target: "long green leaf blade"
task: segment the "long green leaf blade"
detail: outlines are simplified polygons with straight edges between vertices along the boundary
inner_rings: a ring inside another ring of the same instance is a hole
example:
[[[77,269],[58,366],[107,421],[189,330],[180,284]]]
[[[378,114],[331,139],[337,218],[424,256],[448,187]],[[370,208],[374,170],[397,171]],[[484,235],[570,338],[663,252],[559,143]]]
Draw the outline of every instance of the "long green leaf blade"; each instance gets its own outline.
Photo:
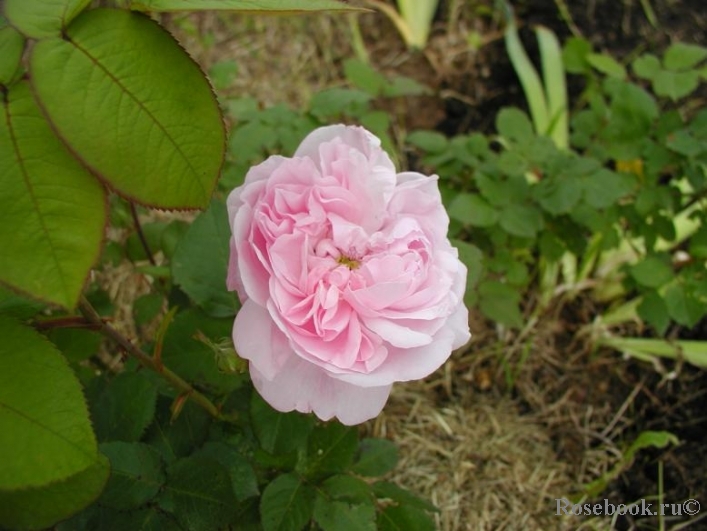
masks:
[[[547,135],[550,123],[550,116],[542,84],[537,71],[530,60],[520,40],[515,21],[509,17],[504,37],[508,54],[525,93],[536,133],[540,135]]]
[[[559,148],[564,149],[569,146],[569,123],[567,94],[565,74],[563,64],[561,47],[554,33],[546,28],[538,27],[536,33],[540,51],[546,99],[550,121],[548,134]]]
[[[133,0],[130,5],[132,9],[140,11],[170,12],[185,11],[225,10],[249,13],[266,14],[270,12],[284,14],[301,13],[321,11],[360,11],[361,9],[347,4],[338,0]]]

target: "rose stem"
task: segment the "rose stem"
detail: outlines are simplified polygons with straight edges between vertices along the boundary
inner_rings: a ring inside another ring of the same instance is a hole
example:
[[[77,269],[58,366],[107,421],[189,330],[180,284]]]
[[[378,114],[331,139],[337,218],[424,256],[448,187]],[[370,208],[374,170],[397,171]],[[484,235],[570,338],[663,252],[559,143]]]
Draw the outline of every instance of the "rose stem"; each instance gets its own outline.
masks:
[[[211,401],[179,376],[161,363],[130,342],[127,338],[104,321],[86,298],[82,296],[79,302],[79,309],[88,322],[96,326],[99,332],[119,345],[129,354],[134,357],[144,366],[161,375],[174,388],[183,396],[187,396],[211,415],[220,420],[224,419],[219,410]]]
[[[135,204],[130,200],[129,205],[135,228],[142,246],[152,266],[156,266],[156,262],[150,248],[145,236],[140,222]]]

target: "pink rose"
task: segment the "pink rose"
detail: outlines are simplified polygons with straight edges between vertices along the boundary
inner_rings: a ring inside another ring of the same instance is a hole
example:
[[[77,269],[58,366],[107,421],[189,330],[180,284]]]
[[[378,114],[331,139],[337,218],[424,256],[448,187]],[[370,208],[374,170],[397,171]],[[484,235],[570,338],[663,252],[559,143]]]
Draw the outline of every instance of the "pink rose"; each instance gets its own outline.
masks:
[[[388,155],[381,149],[379,139],[363,128],[337,125],[316,129],[302,143],[292,159],[274,155],[248,172],[244,184],[229,194],[228,205],[232,234],[227,287],[237,290],[243,305],[235,320],[233,335],[237,353],[249,361],[251,377],[258,392],[278,411],[313,412],[324,421],[336,416],[344,424],[357,424],[380,414],[394,382],[420,379],[430,374],[448,359],[452,351],[469,340],[468,313],[463,301],[467,271],[447,238],[448,218],[441,201],[436,178],[412,172],[397,173]]]

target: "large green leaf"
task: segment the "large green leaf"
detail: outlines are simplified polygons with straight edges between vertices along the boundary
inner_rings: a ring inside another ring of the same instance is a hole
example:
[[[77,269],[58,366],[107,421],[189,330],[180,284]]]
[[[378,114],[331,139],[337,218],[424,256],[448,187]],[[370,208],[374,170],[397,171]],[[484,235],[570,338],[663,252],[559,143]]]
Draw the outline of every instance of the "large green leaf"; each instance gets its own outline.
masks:
[[[163,502],[171,505],[175,516],[183,528],[192,531],[209,531],[225,528],[227,524],[236,511],[236,500],[233,492],[229,475],[223,466],[215,460],[199,456],[192,456],[175,462],[169,469],[167,485],[164,495],[167,499]]]
[[[25,43],[24,37],[14,28],[7,26],[5,27],[0,27],[0,84],[4,85],[9,84],[14,77],[19,66],[21,57]]]
[[[359,475],[374,477],[375,476],[381,476],[394,469],[398,461],[398,450],[396,445],[391,441],[379,438],[368,438],[361,441],[357,458],[352,470]]]
[[[258,480],[255,471],[248,458],[241,454],[236,447],[230,445],[224,442],[209,441],[193,455],[212,459],[218,462],[228,471],[231,481],[234,494],[239,502],[249,498],[259,495]]]
[[[297,468],[307,477],[319,477],[347,470],[353,462],[358,446],[357,430],[351,427],[347,427],[337,422],[329,422],[322,425],[316,426],[309,436],[307,452],[301,456]]]
[[[4,13],[13,25],[29,37],[40,38],[59,36],[63,28],[81,11],[89,4],[91,0],[5,0]]]
[[[214,94],[199,68],[170,35],[155,22],[145,16],[121,10],[97,9],[82,14],[67,29],[65,38],[47,39],[36,44],[30,58],[31,79],[36,95],[59,134],[81,159],[121,194],[142,203],[162,208],[188,208],[203,207],[208,203],[219,173],[225,149],[224,126]]]
[[[0,492],[11,490],[45,486],[50,483],[61,481],[96,464],[98,452],[80,385],[66,361],[51,344],[35,331],[7,316],[0,316],[0,437]]]
[[[348,11],[361,10],[338,0],[131,0],[130,5],[131,9],[143,11],[159,11],[163,12],[186,11],[227,10],[251,13],[265,13],[269,11],[291,13],[321,11]]]
[[[84,470],[61,481],[52,483],[45,486],[14,491],[0,491],[0,528],[37,530],[49,528],[59,521],[66,519],[84,508],[94,501],[103,489],[109,474],[110,469],[107,458],[97,453],[96,461]]]
[[[117,440],[130,442],[139,440],[154,417],[157,394],[157,390],[151,378],[143,372],[124,372],[117,376],[107,384],[98,397],[91,402],[91,410],[97,438],[101,441]]]
[[[174,282],[180,285],[187,294],[210,314],[219,317],[234,316],[237,308],[235,294],[227,290],[225,279],[227,275],[230,233],[227,210],[223,202],[214,200],[208,209],[197,217],[177,245],[171,264]]]
[[[262,524],[264,531],[300,531],[311,518],[314,507],[314,489],[302,481],[297,475],[291,473],[279,476],[266,487],[263,493],[260,506]]]
[[[0,280],[35,297],[68,307],[75,306],[91,266],[99,254],[106,214],[106,208],[103,188],[71,155],[53,133],[33,99],[27,83],[21,82],[11,86],[3,101],[3,116],[0,120],[0,247],[3,251],[3,257],[0,261]]]
[[[276,411],[265,402],[257,393],[253,393],[250,410],[253,428],[262,448],[272,454],[285,454],[303,449],[314,424],[313,417],[295,412],[283,413]]]
[[[144,504],[155,496],[164,483],[165,477],[162,468],[162,461],[158,452],[146,444],[115,441],[100,445],[100,450],[109,458],[111,467],[111,475],[99,503],[116,509],[127,509],[136,508]]]

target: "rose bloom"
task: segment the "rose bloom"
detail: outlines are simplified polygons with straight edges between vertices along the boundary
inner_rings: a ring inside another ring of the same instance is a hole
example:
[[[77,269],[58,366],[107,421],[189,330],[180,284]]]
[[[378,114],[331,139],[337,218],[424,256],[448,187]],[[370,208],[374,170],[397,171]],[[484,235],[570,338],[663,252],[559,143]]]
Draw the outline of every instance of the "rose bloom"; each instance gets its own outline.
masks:
[[[443,364],[453,351],[469,341],[468,313],[463,303],[467,271],[447,237],[449,219],[442,204],[436,178],[412,172],[397,173],[389,156],[381,149],[379,139],[361,127],[335,125],[317,129],[306,137],[292,158],[274,156],[249,170],[244,183],[228,196],[228,211],[233,235],[227,281],[229,289],[237,291],[243,305],[234,322],[233,339],[238,354],[249,361],[251,380],[264,399],[278,411],[314,412],[323,421],[336,416],[343,424],[357,424],[380,414],[394,382],[424,378]]]

